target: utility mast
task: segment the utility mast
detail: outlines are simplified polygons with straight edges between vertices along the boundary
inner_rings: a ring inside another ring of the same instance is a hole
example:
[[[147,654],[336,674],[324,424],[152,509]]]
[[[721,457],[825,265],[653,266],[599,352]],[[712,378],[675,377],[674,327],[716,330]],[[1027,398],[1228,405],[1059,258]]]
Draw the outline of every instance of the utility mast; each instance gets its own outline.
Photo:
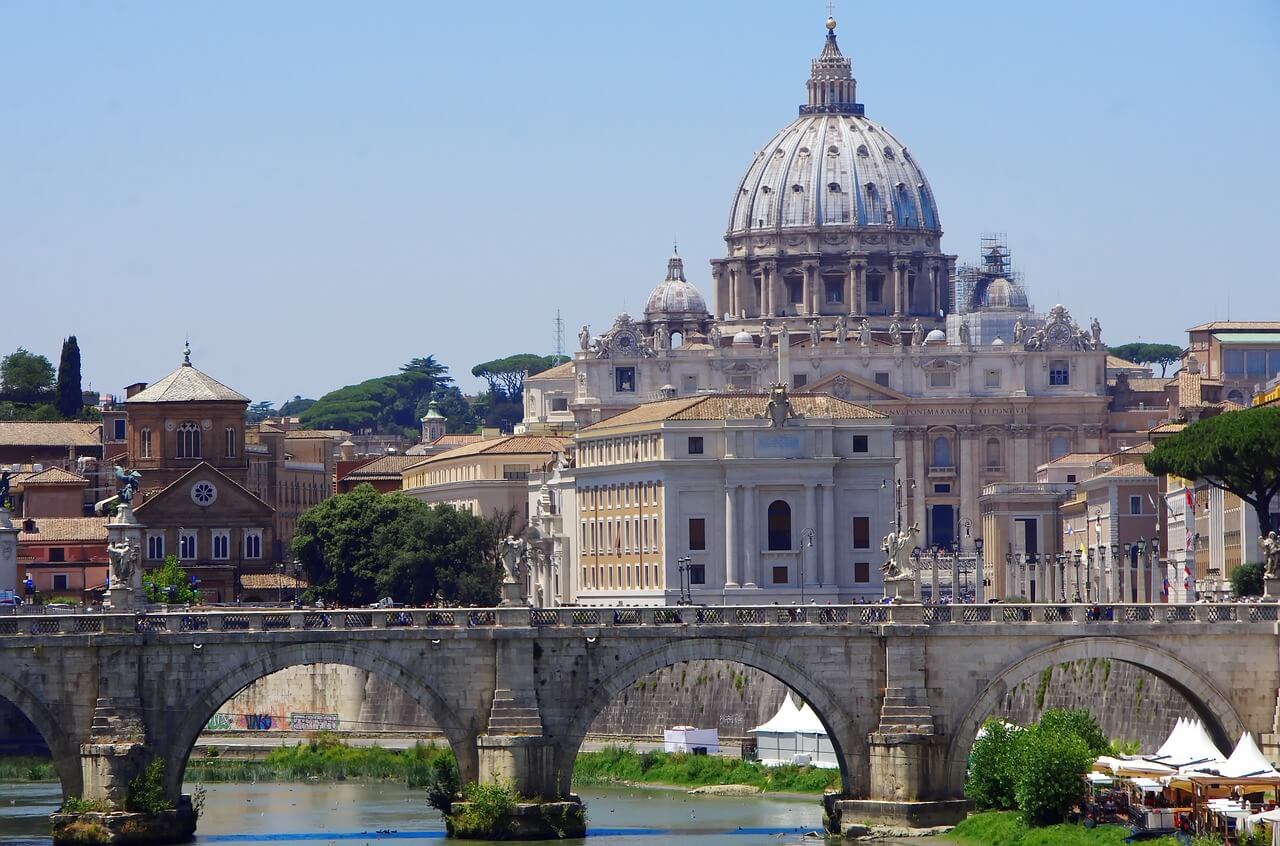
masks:
[[[565,356],[564,341],[564,322],[559,309],[557,309],[554,321],[554,338],[555,342],[554,349],[557,358],[562,358]]]

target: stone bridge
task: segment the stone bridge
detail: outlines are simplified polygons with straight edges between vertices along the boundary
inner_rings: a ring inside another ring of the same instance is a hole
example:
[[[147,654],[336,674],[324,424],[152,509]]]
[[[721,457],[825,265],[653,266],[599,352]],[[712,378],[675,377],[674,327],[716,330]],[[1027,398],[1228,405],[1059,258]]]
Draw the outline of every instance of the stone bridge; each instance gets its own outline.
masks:
[[[1013,686],[1061,662],[1083,659],[1125,661],[1146,669],[1178,689],[1225,750],[1246,729],[1257,735],[1271,758],[1280,754],[1275,733],[1280,661],[1276,604],[1115,605],[1108,620],[1088,621],[1084,605],[1025,605],[495,609],[316,610],[0,617],[0,695],[22,710],[47,740],[65,794],[120,804],[129,777],[155,756],[167,763],[168,790],[176,800],[188,756],[206,723],[230,697],[257,679],[292,666],[319,663],[346,664],[383,676],[401,687],[433,715],[456,755],[464,780],[513,779],[523,795],[553,800],[568,796],[573,763],[592,720],[615,697],[653,670],[690,660],[736,661],[774,675],[810,704],[827,729],[840,761],[843,797],[830,805],[865,817],[923,822],[960,812],[966,758],[979,726]]]

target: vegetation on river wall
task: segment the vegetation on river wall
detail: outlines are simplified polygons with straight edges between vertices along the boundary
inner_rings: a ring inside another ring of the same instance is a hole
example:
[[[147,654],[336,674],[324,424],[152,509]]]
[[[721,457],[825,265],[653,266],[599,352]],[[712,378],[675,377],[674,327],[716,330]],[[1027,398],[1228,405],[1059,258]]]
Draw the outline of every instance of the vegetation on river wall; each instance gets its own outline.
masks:
[[[580,753],[574,767],[574,783],[580,785],[627,783],[659,784],[692,787],[728,784],[743,784],[774,792],[822,793],[826,789],[839,787],[839,770],[797,766],[767,767],[759,763],[728,757],[692,755],[655,751],[638,753],[629,748],[611,747],[600,751]]]
[[[1126,826],[1105,825],[1089,829],[1077,824],[1063,823],[1042,827],[1029,827],[1018,812],[993,811],[973,814],[962,821],[947,835],[948,839],[965,846],[1120,846],[1131,833]],[[1173,836],[1144,841],[1152,846],[1177,846],[1178,841]]]
[[[431,781],[438,761],[454,759],[449,747],[419,744],[408,749],[392,750],[377,746],[359,747],[346,745],[330,734],[322,734],[305,743],[271,750],[262,761],[227,760],[213,754],[189,760],[185,777],[187,781],[232,782],[323,780],[327,781],[360,780],[402,780],[412,787],[424,787]]]

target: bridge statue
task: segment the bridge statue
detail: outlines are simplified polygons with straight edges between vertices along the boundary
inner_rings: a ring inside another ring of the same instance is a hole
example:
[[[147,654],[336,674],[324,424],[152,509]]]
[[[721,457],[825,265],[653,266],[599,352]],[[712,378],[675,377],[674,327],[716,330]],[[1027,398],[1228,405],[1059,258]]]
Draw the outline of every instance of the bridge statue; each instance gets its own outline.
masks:
[[[1264,575],[1266,580],[1280,582],[1280,536],[1274,530],[1260,539],[1264,561]],[[1273,591],[1267,590],[1267,596],[1274,596]]]
[[[113,588],[131,589],[133,578],[139,558],[139,548],[125,540],[118,540],[107,545],[111,584]]]
[[[120,485],[118,493],[118,499],[121,504],[128,505],[132,503],[134,495],[139,486],[141,475],[137,470],[126,470],[118,465],[114,465],[114,474]]]
[[[885,580],[912,579],[915,574],[910,561],[910,551],[915,546],[914,538],[919,532],[919,523],[913,523],[907,529],[889,533],[882,542],[882,549],[886,554],[886,559],[882,567]]]

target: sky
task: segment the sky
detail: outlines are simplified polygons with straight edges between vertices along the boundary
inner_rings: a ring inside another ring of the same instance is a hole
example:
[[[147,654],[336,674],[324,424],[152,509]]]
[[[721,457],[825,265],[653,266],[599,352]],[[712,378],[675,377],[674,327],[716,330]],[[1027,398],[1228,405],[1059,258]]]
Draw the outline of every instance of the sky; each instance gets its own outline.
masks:
[[[639,314],[677,239],[689,279],[711,299],[709,260],[721,255],[730,199],[753,156],[804,102],[809,62],[822,48],[826,3],[815,0],[645,0],[641,2],[343,2],[320,0],[145,2],[3,0],[0,4],[0,281],[7,293],[0,354],[22,346],[57,360],[63,337],[79,337],[86,387],[115,394],[132,381],[155,381],[177,366],[188,335],[197,367],[254,399],[278,403],[392,372],[415,356],[434,355],[471,391],[473,364],[519,352],[552,353],[558,309],[570,351],[582,323],[603,332],[621,310]],[[1082,0],[1062,3],[917,1],[912,3],[836,2],[839,44],[852,59],[865,112],[900,138],[925,171],[939,205],[946,251],[975,262],[982,233],[1004,232],[1037,309],[1063,302],[1081,322],[1098,315],[1107,341],[1185,342],[1187,327],[1212,318],[1280,319],[1275,243],[1280,173],[1273,154],[1280,131],[1280,3]]]

